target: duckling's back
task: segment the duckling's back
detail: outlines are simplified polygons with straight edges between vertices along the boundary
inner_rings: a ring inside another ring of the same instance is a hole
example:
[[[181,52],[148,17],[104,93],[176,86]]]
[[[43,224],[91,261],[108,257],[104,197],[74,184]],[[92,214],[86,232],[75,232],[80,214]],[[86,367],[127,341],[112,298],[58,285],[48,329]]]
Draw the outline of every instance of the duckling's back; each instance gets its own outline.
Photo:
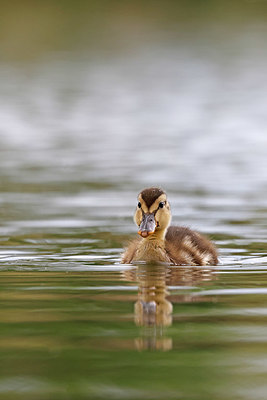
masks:
[[[170,226],[167,231],[165,238],[166,251],[169,257],[174,264],[179,265],[198,265],[202,266],[207,265],[215,265],[218,263],[217,252],[215,246],[204,236],[186,227]]]

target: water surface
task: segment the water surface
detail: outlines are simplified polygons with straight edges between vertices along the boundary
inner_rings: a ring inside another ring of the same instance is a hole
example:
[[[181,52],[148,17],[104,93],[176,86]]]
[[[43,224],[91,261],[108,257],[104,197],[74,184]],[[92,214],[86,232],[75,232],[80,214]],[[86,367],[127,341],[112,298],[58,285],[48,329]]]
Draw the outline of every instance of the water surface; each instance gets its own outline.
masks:
[[[140,2],[130,6],[128,2],[96,5],[93,1],[74,7],[68,1],[59,6],[52,3],[18,6],[15,14],[12,6],[4,6],[1,42],[4,50],[0,64],[0,303],[0,397],[4,399],[190,399],[266,399],[267,307],[267,205],[266,66],[266,6],[264,2],[242,2],[242,7],[215,1],[192,6],[182,1],[175,7],[168,2],[158,2],[151,8]],[[173,223],[185,225],[209,235],[219,248],[220,265],[209,268],[131,265],[120,265],[120,254],[130,238],[135,237],[136,231],[132,218],[138,192],[150,185],[159,185],[167,191],[173,214]]]

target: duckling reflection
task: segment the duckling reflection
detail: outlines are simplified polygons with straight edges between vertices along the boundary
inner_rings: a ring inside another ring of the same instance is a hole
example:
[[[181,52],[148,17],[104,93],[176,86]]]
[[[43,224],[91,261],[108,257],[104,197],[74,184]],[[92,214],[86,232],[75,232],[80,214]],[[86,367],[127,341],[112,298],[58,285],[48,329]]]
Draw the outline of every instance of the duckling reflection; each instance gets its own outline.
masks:
[[[135,316],[135,322],[137,326],[143,327],[142,335],[134,341],[138,350],[153,349],[166,351],[172,349],[172,339],[166,336],[164,328],[172,324],[172,312],[173,308],[171,302],[165,298],[170,293],[167,291],[166,280],[166,267],[161,265],[151,266],[142,265],[137,267],[136,275],[136,279],[138,283],[138,299],[134,306]]]
[[[138,326],[169,326],[172,322],[172,312],[173,308],[171,302],[166,299],[166,297],[169,293],[166,286],[166,268],[161,266],[156,266],[148,268],[144,265],[138,267],[136,275],[139,288],[138,295],[138,299],[135,305],[135,321]]]
[[[172,303],[189,302],[198,301],[197,297],[185,291],[185,293],[170,295],[168,290],[168,286],[192,286],[206,281],[210,281],[214,275],[212,269],[208,268],[186,268],[170,266],[164,264],[150,265],[142,264],[133,269],[124,272],[124,279],[130,281],[134,281],[138,283],[138,298],[134,306],[135,318],[136,325],[143,328],[141,335],[135,342],[137,349],[140,350],[150,349],[167,351],[172,349],[172,338],[167,336],[168,331],[167,329],[172,323],[172,317],[173,307]]]

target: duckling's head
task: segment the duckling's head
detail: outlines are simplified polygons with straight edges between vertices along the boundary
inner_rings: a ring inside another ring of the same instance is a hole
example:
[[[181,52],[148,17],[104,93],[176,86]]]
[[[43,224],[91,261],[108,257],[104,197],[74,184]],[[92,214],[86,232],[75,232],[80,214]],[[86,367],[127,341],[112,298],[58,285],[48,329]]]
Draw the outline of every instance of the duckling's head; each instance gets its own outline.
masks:
[[[143,190],[139,193],[138,198],[138,202],[134,217],[134,222],[138,225],[139,229],[138,234],[144,238],[156,234],[164,236],[165,232],[169,225],[171,220],[171,215],[170,206],[167,200],[166,193],[161,189],[156,187],[152,187]]]

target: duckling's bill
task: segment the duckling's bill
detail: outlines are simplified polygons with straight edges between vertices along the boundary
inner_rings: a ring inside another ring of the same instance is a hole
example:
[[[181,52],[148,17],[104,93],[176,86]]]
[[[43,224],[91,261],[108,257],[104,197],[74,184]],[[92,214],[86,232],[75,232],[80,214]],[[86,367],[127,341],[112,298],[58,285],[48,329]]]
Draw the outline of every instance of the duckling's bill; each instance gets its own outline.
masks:
[[[154,213],[144,213],[143,216],[139,229],[138,234],[144,238],[154,233],[157,224],[156,223]]]

